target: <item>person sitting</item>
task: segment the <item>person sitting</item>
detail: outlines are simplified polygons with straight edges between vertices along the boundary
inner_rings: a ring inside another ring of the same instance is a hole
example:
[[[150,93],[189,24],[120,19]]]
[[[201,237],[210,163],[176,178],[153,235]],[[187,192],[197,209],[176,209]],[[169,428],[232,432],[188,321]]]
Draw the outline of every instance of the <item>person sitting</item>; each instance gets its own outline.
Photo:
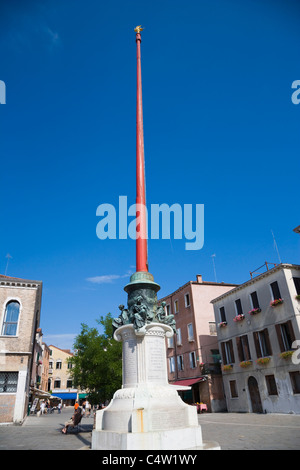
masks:
[[[64,427],[61,431],[62,433],[67,434],[67,433],[69,426],[73,427],[77,426],[80,422],[82,418],[82,411],[80,407],[78,407],[75,411],[71,419],[66,422]]]

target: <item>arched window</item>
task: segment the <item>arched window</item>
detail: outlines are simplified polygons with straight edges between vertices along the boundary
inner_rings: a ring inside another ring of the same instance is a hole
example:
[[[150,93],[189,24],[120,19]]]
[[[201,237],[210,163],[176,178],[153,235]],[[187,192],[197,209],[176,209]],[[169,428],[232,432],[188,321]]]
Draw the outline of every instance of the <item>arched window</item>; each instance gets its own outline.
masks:
[[[13,336],[15,336],[17,332],[18,320],[19,318],[20,306],[19,302],[15,301],[9,301],[6,306],[4,320],[2,328],[2,335]]]

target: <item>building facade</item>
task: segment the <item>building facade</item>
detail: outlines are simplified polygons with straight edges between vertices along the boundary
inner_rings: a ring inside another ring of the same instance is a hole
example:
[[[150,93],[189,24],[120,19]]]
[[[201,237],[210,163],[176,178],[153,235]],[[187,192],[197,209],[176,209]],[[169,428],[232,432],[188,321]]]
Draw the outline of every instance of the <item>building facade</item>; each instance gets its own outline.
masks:
[[[73,405],[77,399],[81,403],[85,398],[87,394],[84,390],[79,390],[73,386],[73,380],[71,376],[72,363],[70,361],[74,354],[68,349],[61,349],[51,344],[49,347],[50,352],[49,367],[48,390],[54,396],[61,398],[66,406]]]
[[[36,364],[34,364],[34,352],[37,328],[39,327],[41,306],[42,288],[42,282],[21,279],[0,275],[0,422],[4,423],[8,422],[21,423],[26,415],[28,406],[31,381]]]
[[[167,343],[168,378],[170,383],[179,386],[190,386],[192,390],[181,392],[185,401],[193,403],[201,402],[207,405],[208,412],[222,411],[226,405],[223,392],[222,377],[219,364],[220,358],[213,308],[211,302],[214,297],[232,290],[237,285],[202,281],[202,275],[197,275],[197,280],[188,282],[171,294],[161,299],[160,303],[165,301],[165,308],[168,315],[174,315],[177,333]]]
[[[300,413],[300,356],[295,349],[300,341],[300,265],[281,264],[212,300],[217,328],[219,347],[222,356],[224,388],[229,412],[247,412]]]

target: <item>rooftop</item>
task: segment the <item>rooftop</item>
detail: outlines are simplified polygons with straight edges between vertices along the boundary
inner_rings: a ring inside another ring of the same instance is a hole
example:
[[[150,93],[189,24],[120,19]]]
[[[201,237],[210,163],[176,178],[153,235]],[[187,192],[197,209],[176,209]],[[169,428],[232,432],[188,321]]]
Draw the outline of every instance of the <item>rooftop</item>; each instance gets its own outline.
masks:
[[[268,269],[263,273],[253,278],[253,277],[249,280],[244,283],[239,285],[235,288],[219,296],[211,301],[211,303],[215,303],[220,300],[250,285],[255,283],[260,280],[272,274],[277,271],[284,269],[296,269],[300,270],[300,265],[281,263],[282,264],[275,265],[272,269]]]

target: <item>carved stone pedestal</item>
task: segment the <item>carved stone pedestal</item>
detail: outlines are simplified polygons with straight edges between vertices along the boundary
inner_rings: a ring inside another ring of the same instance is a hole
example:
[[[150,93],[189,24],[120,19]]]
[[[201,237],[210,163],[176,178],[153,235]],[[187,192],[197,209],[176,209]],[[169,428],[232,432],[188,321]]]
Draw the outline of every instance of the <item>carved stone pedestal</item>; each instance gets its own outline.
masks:
[[[174,335],[171,327],[165,324],[152,322],[137,330],[132,324],[124,325],[117,329],[114,334],[114,338],[118,341],[122,341],[123,351],[123,387],[115,393],[113,399],[108,407],[97,412],[95,428],[92,437],[92,449],[111,450],[175,450],[196,448],[201,449],[207,448],[203,443],[201,429],[198,423],[196,407],[185,404],[178,395],[176,387],[168,384],[167,377],[165,338]],[[219,449],[218,444],[213,444],[210,448]]]

